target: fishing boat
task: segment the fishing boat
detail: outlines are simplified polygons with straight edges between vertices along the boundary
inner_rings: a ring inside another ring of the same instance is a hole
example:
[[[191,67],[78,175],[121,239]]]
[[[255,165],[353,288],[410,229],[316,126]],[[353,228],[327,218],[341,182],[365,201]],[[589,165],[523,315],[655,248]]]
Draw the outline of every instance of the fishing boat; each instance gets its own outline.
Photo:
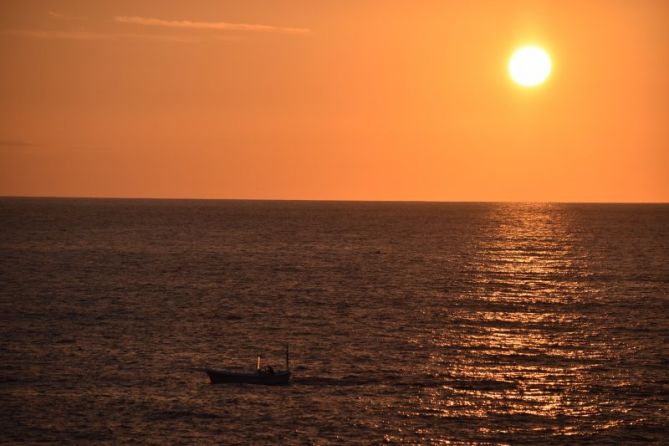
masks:
[[[211,369],[208,368],[204,369],[209,377],[212,384],[233,383],[258,384],[261,385],[286,385],[290,383],[291,376],[289,358],[289,353],[288,346],[286,346],[286,370],[282,371],[276,371],[270,366],[265,366],[261,367],[261,355],[257,357],[256,369],[255,372],[240,372]]]

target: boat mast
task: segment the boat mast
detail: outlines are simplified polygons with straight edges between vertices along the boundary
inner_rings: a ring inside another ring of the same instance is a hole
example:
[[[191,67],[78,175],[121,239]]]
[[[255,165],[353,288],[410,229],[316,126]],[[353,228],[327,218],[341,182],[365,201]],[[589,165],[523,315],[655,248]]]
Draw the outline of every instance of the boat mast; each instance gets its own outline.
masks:
[[[289,347],[287,343],[285,346],[286,347],[285,351],[286,363],[286,369],[289,373],[290,372],[289,357]]]

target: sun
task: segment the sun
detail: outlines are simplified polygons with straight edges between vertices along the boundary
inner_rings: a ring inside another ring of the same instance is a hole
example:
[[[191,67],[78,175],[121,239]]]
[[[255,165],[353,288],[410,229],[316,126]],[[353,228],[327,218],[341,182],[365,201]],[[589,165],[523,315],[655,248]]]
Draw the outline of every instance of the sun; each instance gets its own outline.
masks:
[[[534,87],[540,85],[547,79],[551,72],[552,68],[552,62],[548,53],[543,49],[537,46],[526,46],[516,50],[510,58],[508,66],[508,70],[511,77],[516,83],[524,87]]]

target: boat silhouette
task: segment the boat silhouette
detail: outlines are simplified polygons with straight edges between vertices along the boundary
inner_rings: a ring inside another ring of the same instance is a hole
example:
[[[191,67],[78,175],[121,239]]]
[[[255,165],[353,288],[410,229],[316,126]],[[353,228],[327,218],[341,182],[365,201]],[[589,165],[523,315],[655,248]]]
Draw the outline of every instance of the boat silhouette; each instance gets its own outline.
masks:
[[[257,356],[256,370],[253,372],[239,372],[206,368],[204,369],[209,377],[212,384],[237,383],[267,385],[286,385],[290,383],[291,377],[289,358],[289,350],[286,344],[285,356],[286,360],[286,370],[280,371],[276,371],[269,365],[261,367],[261,355]]]

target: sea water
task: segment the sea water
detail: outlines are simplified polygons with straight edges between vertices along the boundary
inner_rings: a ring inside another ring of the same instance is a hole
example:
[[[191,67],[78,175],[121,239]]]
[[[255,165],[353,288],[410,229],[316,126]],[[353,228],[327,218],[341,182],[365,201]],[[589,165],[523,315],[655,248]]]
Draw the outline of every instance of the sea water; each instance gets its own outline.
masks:
[[[619,444],[666,443],[669,436],[669,205],[300,202],[63,199],[22,199],[0,198],[0,441],[9,443],[152,444]],[[289,344],[294,382],[286,387],[210,384],[202,367],[253,370],[257,354],[277,369],[284,368],[284,344]]]

